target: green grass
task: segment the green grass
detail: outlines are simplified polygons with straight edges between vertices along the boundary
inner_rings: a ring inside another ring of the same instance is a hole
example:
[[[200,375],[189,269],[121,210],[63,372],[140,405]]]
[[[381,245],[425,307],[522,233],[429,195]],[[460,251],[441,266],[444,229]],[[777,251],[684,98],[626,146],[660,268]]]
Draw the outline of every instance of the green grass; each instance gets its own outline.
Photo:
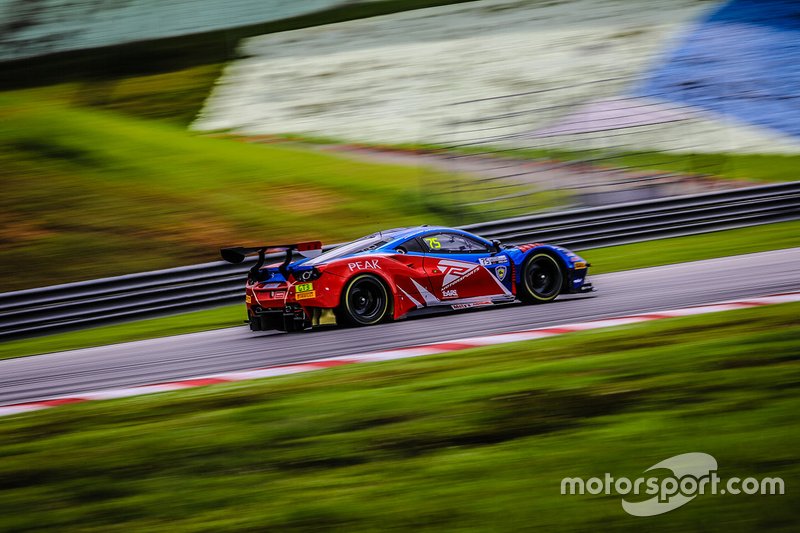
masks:
[[[41,95],[0,94],[0,180],[4,183],[0,204],[0,291],[215,260],[219,246],[247,242],[281,242],[314,237],[329,243],[351,239],[382,228],[412,224],[455,222],[480,212],[456,207],[446,193],[459,179],[427,170],[356,162],[333,155],[284,146],[246,144],[229,139],[198,137],[170,124],[125,117],[113,113],[74,107]]]
[[[5,94],[24,98],[32,105],[45,105],[57,103],[65,107],[99,109],[134,117],[160,121],[184,127],[188,126],[200,111],[213,85],[222,73],[223,63],[214,63],[162,73],[140,74],[103,78],[90,78],[45,85],[39,87],[6,91]]]
[[[593,249],[581,253],[592,263],[591,274],[604,273],[747,253],[800,246],[800,221],[772,224],[684,237],[651,241],[621,246]],[[72,332],[0,343],[0,359],[10,358],[138,340],[240,325],[245,317],[242,305],[234,305],[210,310],[94,328]]]
[[[613,152],[598,150],[572,150],[513,148],[488,145],[473,147],[450,148],[441,145],[414,143],[390,145],[366,142],[359,145],[380,149],[392,149],[412,151],[450,152],[479,155],[487,157],[533,159],[547,159],[557,161],[581,161],[599,168],[616,168],[631,171],[640,170],[703,176],[710,179],[730,179],[757,182],[788,182],[800,180],[800,155],[778,154],[743,154],[726,152],[716,153],[678,153],[651,151]],[[299,143],[316,144],[331,144],[342,141],[298,135],[284,135],[283,138]]]
[[[764,182],[782,182],[797,181],[800,177],[798,170],[800,166],[800,155],[716,153],[677,154],[658,152],[643,152],[626,154],[613,161],[613,165],[624,167],[630,166],[643,169],[672,171],[691,174],[705,174],[714,177]]]
[[[711,153],[675,153],[650,151],[646,152],[625,152],[614,154],[598,151],[523,150],[500,152],[503,156],[531,158],[549,158],[561,161],[588,161],[597,160],[594,164],[599,167],[616,168],[624,168],[634,170],[675,172],[679,174],[702,175],[710,178],[742,180],[760,182],[787,182],[799,180],[800,155],[767,154]],[[491,152],[490,148],[483,149]]]
[[[681,531],[702,529],[731,531],[794,530],[800,516],[791,494],[800,481],[800,434],[797,430],[800,379],[798,303],[681,319],[417,359],[340,368],[309,374],[59,408],[0,420],[0,529],[10,531],[51,529],[92,531],[311,530],[381,531],[392,530],[449,531],[570,530]],[[720,478],[780,476],[785,480],[786,496],[703,495],[665,516],[634,518],[623,513],[619,496],[561,496],[560,483],[563,477],[641,476],[648,467],[666,458],[688,452],[705,452],[717,458]]]

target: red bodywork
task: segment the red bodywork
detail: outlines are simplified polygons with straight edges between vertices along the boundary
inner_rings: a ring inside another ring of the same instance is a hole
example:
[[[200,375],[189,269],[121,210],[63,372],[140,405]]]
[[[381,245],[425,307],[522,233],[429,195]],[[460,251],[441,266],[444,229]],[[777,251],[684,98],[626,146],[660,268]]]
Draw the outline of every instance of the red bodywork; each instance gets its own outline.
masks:
[[[318,279],[306,282],[295,280],[291,275],[289,282],[248,282],[246,289],[246,298],[248,310],[255,314],[254,308],[271,309],[283,308],[290,304],[296,304],[302,307],[308,316],[313,308],[332,309],[340,306],[342,293],[349,281],[362,274],[371,274],[383,280],[393,297],[392,316],[397,319],[416,309],[434,306],[469,307],[492,303],[493,298],[513,300],[514,285],[510,291],[486,268],[480,264],[459,260],[430,256],[379,253],[339,259],[315,266],[322,274]],[[297,293],[298,286],[303,290]]]

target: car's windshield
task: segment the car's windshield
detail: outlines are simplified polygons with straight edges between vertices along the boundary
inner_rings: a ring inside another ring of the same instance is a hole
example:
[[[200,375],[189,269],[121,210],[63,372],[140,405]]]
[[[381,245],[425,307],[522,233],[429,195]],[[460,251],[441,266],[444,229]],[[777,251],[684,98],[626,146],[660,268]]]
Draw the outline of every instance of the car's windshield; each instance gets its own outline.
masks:
[[[349,255],[375,249],[389,242],[379,236],[368,236],[330,250],[311,260],[304,263],[307,265],[313,265],[322,263]]]

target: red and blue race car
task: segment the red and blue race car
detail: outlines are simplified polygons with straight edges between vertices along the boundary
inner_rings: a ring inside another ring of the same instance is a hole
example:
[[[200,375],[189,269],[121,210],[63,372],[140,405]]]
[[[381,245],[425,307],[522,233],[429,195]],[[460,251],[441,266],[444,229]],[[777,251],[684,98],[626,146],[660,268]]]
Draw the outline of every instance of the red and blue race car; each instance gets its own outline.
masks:
[[[585,280],[589,264],[576,254],[562,247],[540,243],[506,246],[461,230],[442,227],[419,226],[382,231],[324,252],[319,241],[282,245],[226,248],[220,249],[224,260],[240,264],[247,255],[258,254],[258,260],[248,273],[245,297],[250,328],[254,331],[276,330],[297,331],[328,323],[357,326],[372,325],[432,310],[464,309],[508,303],[518,300],[528,303],[550,302],[563,293],[590,292],[593,286]],[[265,266],[266,254],[284,252],[283,263]],[[301,259],[293,260],[295,252],[301,255]]]

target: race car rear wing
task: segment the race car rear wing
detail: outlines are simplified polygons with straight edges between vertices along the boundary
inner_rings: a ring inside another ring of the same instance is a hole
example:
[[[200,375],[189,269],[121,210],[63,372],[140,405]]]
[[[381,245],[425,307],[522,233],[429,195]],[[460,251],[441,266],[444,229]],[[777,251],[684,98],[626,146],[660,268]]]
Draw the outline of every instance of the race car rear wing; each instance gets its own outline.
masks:
[[[322,244],[319,240],[299,243],[279,245],[266,245],[255,247],[238,247],[220,248],[221,257],[226,261],[234,264],[238,264],[244,261],[245,257],[251,255],[258,254],[258,259],[256,263],[248,272],[248,280],[257,281],[257,273],[264,264],[267,254],[285,252],[284,260],[278,268],[282,275],[288,279],[288,266],[291,262],[294,251],[305,257],[311,258],[316,257],[322,253]]]

